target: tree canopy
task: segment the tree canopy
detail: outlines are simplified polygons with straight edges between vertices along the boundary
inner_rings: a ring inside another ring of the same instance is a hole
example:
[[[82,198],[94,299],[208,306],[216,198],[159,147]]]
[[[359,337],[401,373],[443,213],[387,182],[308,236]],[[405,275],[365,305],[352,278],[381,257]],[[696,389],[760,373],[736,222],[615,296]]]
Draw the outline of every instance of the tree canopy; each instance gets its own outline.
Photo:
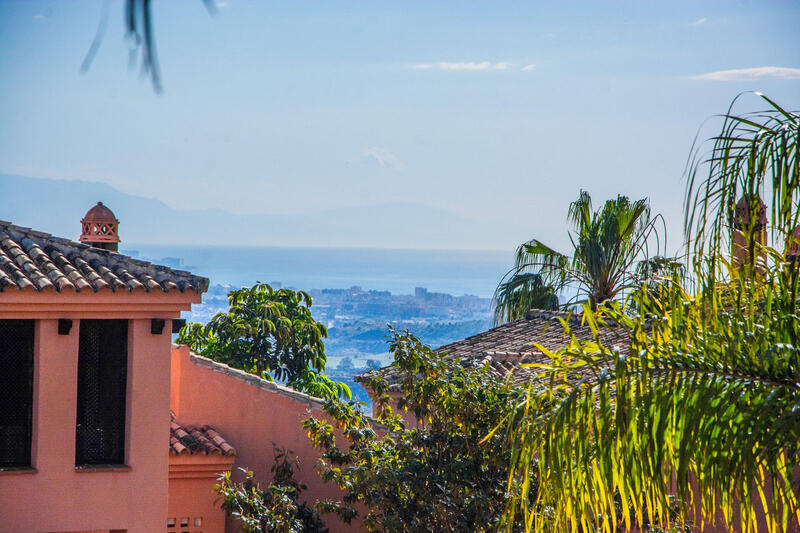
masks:
[[[332,381],[323,374],[327,360],[323,339],[327,337],[327,327],[314,319],[311,313],[312,298],[306,292],[286,289],[273,290],[268,284],[259,283],[251,287],[231,291],[228,296],[230,310],[216,314],[208,324],[189,323],[181,331],[177,342],[187,345],[199,354],[268,379],[274,378],[286,382],[289,386],[313,395],[327,398],[342,395],[350,398],[350,390],[345,384]]]

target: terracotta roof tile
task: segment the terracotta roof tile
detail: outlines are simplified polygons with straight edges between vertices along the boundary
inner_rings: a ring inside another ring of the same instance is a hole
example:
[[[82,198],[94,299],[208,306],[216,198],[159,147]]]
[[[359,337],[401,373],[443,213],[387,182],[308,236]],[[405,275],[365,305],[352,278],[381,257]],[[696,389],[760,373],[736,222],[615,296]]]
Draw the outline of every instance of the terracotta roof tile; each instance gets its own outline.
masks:
[[[184,426],[173,420],[170,422],[170,453],[176,455],[205,453],[206,455],[217,454],[224,456],[236,456],[236,451],[213,427],[206,425],[198,427],[194,426]]]
[[[205,292],[208,287],[208,279],[186,272],[134,259],[117,253],[61,238],[0,220],[0,292],[12,289],[45,291],[52,290],[59,292],[91,290],[95,292],[106,290],[147,291],[181,291],[192,290],[197,293]]]
[[[462,366],[482,366],[489,362],[490,371],[502,379],[508,378],[517,383],[525,382],[535,375],[536,369],[522,368],[521,364],[538,363],[547,363],[549,358],[533,344],[539,344],[552,351],[562,348],[568,341],[561,323],[558,319],[569,319],[570,330],[578,339],[585,340],[593,339],[592,333],[588,325],[581,325],[580,317],[557,311],[530,310],[525,318],[513,321],[459,341],[442,346],[434,351],[445,355],[446,359],[460,362]],[[617,327],[611,325],[600,329],[600,339],[607,348],[618,347],[623,354],[629,351],[629,338],[627,332]],[[356,376],[354,381],[367,382],[374,374],[380,374],[392,385],[396,385],[401,376],[401,372],[397,367],[389,366],[384,368]]]

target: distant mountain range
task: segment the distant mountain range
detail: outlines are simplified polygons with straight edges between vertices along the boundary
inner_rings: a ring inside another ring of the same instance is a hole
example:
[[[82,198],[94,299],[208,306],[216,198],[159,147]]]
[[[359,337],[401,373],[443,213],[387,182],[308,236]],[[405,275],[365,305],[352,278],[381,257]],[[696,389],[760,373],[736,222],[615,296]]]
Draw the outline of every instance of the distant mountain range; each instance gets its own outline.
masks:
[[[373,248],[512,249],[525,238],[525,231],[509,225],[471,220],[448,211],[417,204],[388,204],[285,215],[262,214],[248,215],[232,213],[217,209],[191,210],[174,209],[157,199],[126,194],[106,184],[86,181],[34,178],[0,173],[0,219],[76,240],[80,232],[80,219],[91,206],[100,200],[113,210],[120,222],[120,234],[124,243],[229,245],[362,247]]]

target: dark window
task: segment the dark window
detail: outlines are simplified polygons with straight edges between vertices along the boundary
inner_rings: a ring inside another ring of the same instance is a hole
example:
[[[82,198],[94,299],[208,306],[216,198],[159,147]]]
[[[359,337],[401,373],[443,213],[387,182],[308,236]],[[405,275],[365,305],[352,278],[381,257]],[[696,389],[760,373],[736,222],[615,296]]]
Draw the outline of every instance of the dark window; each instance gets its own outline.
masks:
[[[0,320],[0,467],[23,467],[31,465],[31,443],[33,388],[33,364],[34,320]]]
[[[76,438],[76,465],[81,466],[85,465],[124,464],[128,321],[124,320],[80,320],[79,347]]]

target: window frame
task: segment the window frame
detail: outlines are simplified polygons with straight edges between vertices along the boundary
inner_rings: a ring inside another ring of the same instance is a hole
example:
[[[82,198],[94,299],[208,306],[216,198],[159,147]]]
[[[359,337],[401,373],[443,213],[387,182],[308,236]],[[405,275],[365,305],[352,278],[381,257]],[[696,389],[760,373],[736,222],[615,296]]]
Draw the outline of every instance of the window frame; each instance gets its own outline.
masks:
[[[21,380],[27,384],[27,393],[24,392],[18,396],[25,394],[28,398],[26,413],[22,416],[26,419],[26,428],[24,437],[24,459],[19,461],[0,462],[0,472],[9,471],[24,471],[33,470],[33,434],[34,418],[36,358],[35,351],[37,321],[33,319],[0,319],[0,327],[15,323],[20,329],[24,328],[28,331],[20,331],[21,342],[25,344],[24,348],[29,354],[20,356],[28,359],[23,367],[16,367],[28,369],[28,376],[22,376]],[[7,388],[1,384],[0,385],[4,390],[12,390],[10,378]],[[2,374],[8,376],[6,372]]]
[[[75,470],[89,472],[103,470],[127,470],[128,444],[128,412],[130,380],[129,366],[131,325],[127,319],[81,319],[79,327],[75,438]],[[94,429],[101,438],[111,424],[102,425],[110,421],[114,422],[111,428],[114,440],[109,449],[104,450],[106,455],[98,459],[91,459],[92,451],[86,449],[88,442],[87,429]],[[97,387],[89,391],[86,372],[93,372]],[[86,336],[92,333],[100,337],[96,345],[92,345]],[[88,425],[86,421],[93,418],[96,424]],[[103,395],[107,401],[110,394],[113,402],[103,402]],[[110,368],[112,380],[106,379]],[[107,405],[117,402],[113,409]],[[104,407],[116,412],[103,411]],[[90,333],[89,328],[97,328]],[[104,384],[111,388],[103,389]],[[93,412],[86,413],[93,407]],[[89,404],[94,400],[94,405]]]

